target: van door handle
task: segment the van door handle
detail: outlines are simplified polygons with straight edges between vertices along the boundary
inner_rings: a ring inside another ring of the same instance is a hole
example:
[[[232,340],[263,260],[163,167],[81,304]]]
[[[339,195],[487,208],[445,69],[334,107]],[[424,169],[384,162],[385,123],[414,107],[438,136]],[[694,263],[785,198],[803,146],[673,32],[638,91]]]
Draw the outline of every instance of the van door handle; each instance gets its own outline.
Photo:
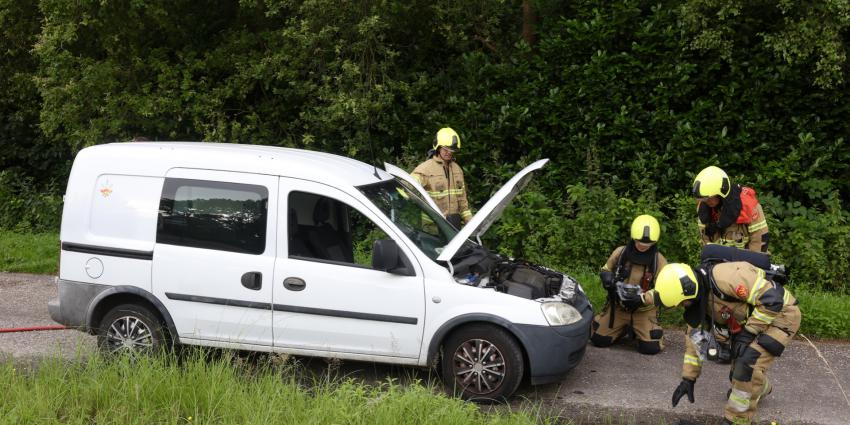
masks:
[[[241,281],[242,285],[248,289],[255,290],[260,290],[262,286],[262,274],[259,272],[247,272],[241,276]]]
[[[306,289],[306,283],[303,279],[295,277],[287,277],[283,282],[284,287],[289,290],[294,291],[300,291]]]

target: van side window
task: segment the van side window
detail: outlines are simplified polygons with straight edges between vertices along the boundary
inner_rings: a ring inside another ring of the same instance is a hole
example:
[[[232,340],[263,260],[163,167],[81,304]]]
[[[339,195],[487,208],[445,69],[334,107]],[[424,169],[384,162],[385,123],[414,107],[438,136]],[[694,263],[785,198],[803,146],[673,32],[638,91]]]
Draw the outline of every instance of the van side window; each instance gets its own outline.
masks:
[[[311,259],[352,264],[371,268],[372,246],[375,240],[387,238],[386,234],[369,219],[357,210],[342,202],[332,198],[310,193],[293,191],[288,195],[288,235],[289,257]]]
[[[156,242],[166,244],[261,255],[265,250],[268,201],[268,189],[262,186],[255,185],[172,178],[166,178],[160,202]]]

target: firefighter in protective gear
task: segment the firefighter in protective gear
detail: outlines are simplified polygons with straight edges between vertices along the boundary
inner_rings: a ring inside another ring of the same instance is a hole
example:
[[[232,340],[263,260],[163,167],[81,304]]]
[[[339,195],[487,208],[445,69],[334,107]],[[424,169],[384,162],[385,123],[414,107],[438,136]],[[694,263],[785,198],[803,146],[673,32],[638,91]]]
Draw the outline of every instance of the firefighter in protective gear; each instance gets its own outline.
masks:
[[[438,206],[443,214],[458,229],[472,217],[467,198],[466,187],[462,170],[453,157],[454,153],[460,149],[461,143],[459,136],[453,129],[447,127],[439,130],[436,136],[433,148],[429,153],[429,159],[417,166],[410,174],[421,184]]]
[[[780,356],[798,330],[801,322],[801,313],[795,297],[781,285],[766,278],[764,270],[746,262],[726,262],[692,268],[684,264],[670,263],[660,271],[652,296],[658,306],[672,307],[685,306],[684,316],[688,326],[681,382],[674,392],[672,401],[675,408],[682,396],[687,395],[690,402],[694,401],[694,384],[707,357],[711,356],[711,345],[713,338],[720,340],[731,339],[733,359],[730,378],[732,385],[724,411],[724,424],[749,424],[753,419],[760,399],[772,390],[766,375],[775,358]]]
[[[666,263],[665,257],[658,252],[657,245],[660,235],[660,225],[654,217],[647,215],[641,215],[634,219],[631,226],[631,238],[628,243],[615,249],[600,272],[603,287],[608,291],[609,296],[603,312],[594,317],[591,340],[594,345],[601,347],[610,346],[630,328],[633,330],[638,344],[638,352],[645,354],[658,354],[663,348],[663,329],[658,325],[657,310],[652,299],[643,297],[653,286],[656,274]]]
[[[709,166],[701,171],[695,178],[692,189],[692,194],[698,200],[697,207],[702,245],[713,243],[759,252],[768,252],[769,235],[767,222],[762,208],[757,199],[755,189],[731,183],[726,172],[715,166]]]

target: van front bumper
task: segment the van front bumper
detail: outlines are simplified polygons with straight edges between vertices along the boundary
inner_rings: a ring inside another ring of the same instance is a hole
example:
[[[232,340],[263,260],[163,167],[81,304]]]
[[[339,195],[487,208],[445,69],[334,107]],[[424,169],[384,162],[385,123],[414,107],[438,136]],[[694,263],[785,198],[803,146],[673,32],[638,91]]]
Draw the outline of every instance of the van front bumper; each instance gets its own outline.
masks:
[[[561,381],[570,370],[580,362],[584,355],[590,332],[593,315],[592,306],[582,294],[575,305],[583,318],[574,324],[561,326],[515,325],[518,336],[524,345],[529,362],[529,372],[530,382],[533,386]]]

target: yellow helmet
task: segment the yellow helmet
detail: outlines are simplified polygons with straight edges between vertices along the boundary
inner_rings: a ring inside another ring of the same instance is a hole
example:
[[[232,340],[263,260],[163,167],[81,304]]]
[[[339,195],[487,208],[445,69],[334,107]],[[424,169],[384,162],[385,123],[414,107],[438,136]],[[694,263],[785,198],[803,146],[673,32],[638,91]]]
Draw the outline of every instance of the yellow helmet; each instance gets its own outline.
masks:
[[[703,197],[720,196],[724,198],[730,193],[731,185],[728,176],[723,170],[715,166],[709,166],[700,171],[694,179],[692,192],[693,196],[699,198]]]
[[[446,127],[440,129],[437,133],[435,139],[435,143],[433,147],[436,151],[440,147],[447,147],[453,150],[459,150],[461,146],[461,142],[459,136],[452,128]]]
[[[658,274],[656,280],[654,289],[656,293],[656,305],[659,301],[663,306],[672,307],[679,305],[682,301],[696,299],[698,292],[698,281],[691,267],[686,264],[678,263],[670,263],[663,267]]]
[[[653,243],[658,242],[660,235],[660,226],[657,220],[652,216],[644,214],[639,216],[634,219],[631,225],[631,238],[637,241],[645,243]]]

